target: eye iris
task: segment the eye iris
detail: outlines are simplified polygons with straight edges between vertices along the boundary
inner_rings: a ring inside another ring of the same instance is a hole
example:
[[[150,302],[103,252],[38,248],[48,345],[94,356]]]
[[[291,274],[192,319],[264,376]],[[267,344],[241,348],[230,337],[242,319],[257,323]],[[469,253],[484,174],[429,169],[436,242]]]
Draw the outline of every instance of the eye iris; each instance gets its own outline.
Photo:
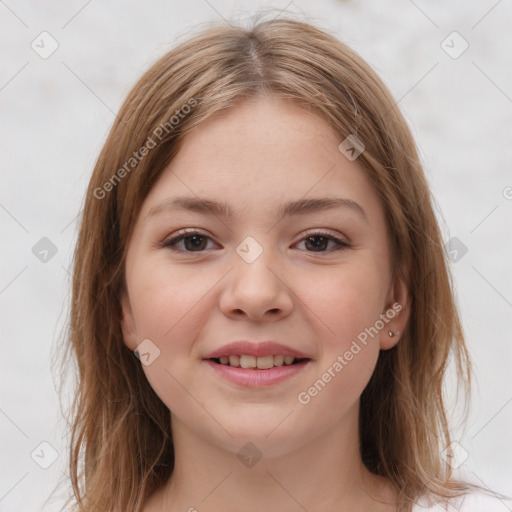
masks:
[[[200,235],[192,235],[190,236],[184,237],[185,246],[187,250],[191,247],[197,249],[204,249],[204,242],[206,239],[204,236]],[[192,241],[190,240],[194,240],[194,241],[192,245],[187,247],[187,242]],[[202,239],[203,244],[202,245],[200,239]]]
[[[318,249],[319,248],[325,249],[325,243],[328,243],[328,239],[325,237],[321,237],[323,236],[315,235],[317,236],[312,236],[308,237],[306,243],[311,242],[314,248]],[[315,243],[310,241],[312,241],[316,239],[321,239],[321,242]]]

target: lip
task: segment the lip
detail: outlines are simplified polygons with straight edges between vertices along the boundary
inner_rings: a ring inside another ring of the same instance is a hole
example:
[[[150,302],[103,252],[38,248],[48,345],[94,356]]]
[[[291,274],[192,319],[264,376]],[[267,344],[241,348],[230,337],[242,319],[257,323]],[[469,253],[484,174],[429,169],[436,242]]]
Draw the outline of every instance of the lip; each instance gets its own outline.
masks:
[[[300,359],[312,359],[308,355],[290,347],[271,341],[252,342],[250,341],[242,340],[227,344],[209,353],[202,358],[205,359],[219,358],[223,356],[228,357],[231,355],[248,355],[257,357],[261,357],[271,355],[281,355],[285,356],[288,355]],[[257,370],[261,372],[263,370]]]
[[[205,362],[218,375],[234,384],[250,388],[270,386],[278,384],[297,375],[308,367],[312,361],[310,358],[291,365],[287,365],[264,370],[258,369],[246,369],[228,366],[217,363],[211,360],[205,360]]]

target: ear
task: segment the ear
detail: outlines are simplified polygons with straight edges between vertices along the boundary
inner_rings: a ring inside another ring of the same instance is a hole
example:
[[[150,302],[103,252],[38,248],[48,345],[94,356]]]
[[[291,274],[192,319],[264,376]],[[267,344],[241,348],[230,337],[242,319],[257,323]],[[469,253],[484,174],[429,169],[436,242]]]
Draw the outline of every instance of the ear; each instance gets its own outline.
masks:
[[[130,350],[134,351],[138,344],[137,340],[138,338],[132,310],[129,300],[127,292],[123,290],[120,297],[121,313],[121,317],[120,322],[123,335],[123,342]]]
[[[388,350],[394,347],[400,340],[406,327],[410,315],[409,292],[409,288],[401,273],[397,272],[388,292],[385,309],[383,313],[388,321],[381,332],[380,341],[380,346],[381,350]],[[393,334],[391,337],[390,332]]]

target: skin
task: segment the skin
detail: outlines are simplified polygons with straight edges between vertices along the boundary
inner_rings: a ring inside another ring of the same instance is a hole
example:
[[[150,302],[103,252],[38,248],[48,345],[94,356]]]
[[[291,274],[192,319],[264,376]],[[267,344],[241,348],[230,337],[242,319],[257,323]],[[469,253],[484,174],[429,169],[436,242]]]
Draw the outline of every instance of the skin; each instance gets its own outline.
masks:
[[[388,336],[388,331],[403,332],[409,312],[406,300],[406,285],[400,280],[391,281],[389,247],[384,212],[377,195],[358,160],[350,161],[337,149],[342,140],[323,120],[289,100],[259,97],[210,118],[185,137],[184,145],[146,197],[129,243],[125,268],[128,293],[121,296],[124,343],[133,351],[147,337],[160,349],[160,355],[143,369],[151,386],[170,410],[176,462],[172,477],[149,499],[144,512],[181,511],[364,511],[396,511],[396,495],[389,482],[368,472],[361,461],[358,446],[359,399],[374,370],[380,351],[392,348],[401,336]],[[314,360],[305,371],[282,383],[268,388],[248,389],[230,383],[216,375],[201,359],[209,352],[237,339],[274,340],[306,353]],[[372,325],[398,301],[403,309],[315,396],[305,405],[298,401],[298,393],[305,391],[346,351],[361,332]],[[232,218],[179,210],[147,217],[149,210],[163,200],[180,195],[197,196],[226,202],[238,213]],[[348,208],[337,208],[289,218],[276,217],[277,206],[291,200],[326,196],[348,198],[362,206],[367,219]],[[182,253],[159,245],[184,228],[196,228],[207,239],[177,243]],[[264,251],[253,263],[247,263],[235,250],[248,235],[254,238]],[[235,455],[248,441],[255,445],[263,457],[252,467],[245,466]],[[329,233],[350,244],[349,248],[335,251],[336,243],[316,238],[317,247],[308,241],[307,229]]]

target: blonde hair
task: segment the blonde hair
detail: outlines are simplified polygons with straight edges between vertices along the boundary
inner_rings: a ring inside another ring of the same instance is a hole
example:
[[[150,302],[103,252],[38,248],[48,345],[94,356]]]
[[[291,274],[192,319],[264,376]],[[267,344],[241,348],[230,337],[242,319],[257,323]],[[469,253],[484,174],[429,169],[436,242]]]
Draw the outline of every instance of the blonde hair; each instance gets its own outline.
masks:
[[[399,510],[409,510],[415,500],[429,493],[443,499],[466,493],[473,485],[452,479],[452,471],[439,454],[451,442],[442,386],[450,355],[454,358],[458,379],[468,397],[471,385],[471,368],[454,299],[451,280],[431,196],[411,133],[387,88],[367,63],[344,43],[308,23],[283,18],[255,23],[250,29],[232,26],[215,26],[204,30],[161,57],[138,81],[125,100],[98,158],[87,191],[74,258],[70,320],[62,356],[62,368],[75,361],[79,376],[70,413],[71,438],[69,467],[74,498],[70,498],[78,511],[141,511],[148,497],[167,481],[173,470],[174,456],[168,409],[152,389],[138,361],[122,341],[119,297],[125,285],[124,264],[129,237],[145,197],[168,163],[177,154],[184,136],[213,114],[262,93],[292,99],[319,113],[339,136],[340,142],[353,133],[366,145],[358,160],[376,188],[385,210],[391,244],[393,273],[401,273],[409,288],[410,318],[399,343],[393,349],[381,352],[372,378],[360,398],[360,449],[363,462],[372,473],[386,477],[399,492]],[[135,163],[130,159],[145,146],[149,150]]]

